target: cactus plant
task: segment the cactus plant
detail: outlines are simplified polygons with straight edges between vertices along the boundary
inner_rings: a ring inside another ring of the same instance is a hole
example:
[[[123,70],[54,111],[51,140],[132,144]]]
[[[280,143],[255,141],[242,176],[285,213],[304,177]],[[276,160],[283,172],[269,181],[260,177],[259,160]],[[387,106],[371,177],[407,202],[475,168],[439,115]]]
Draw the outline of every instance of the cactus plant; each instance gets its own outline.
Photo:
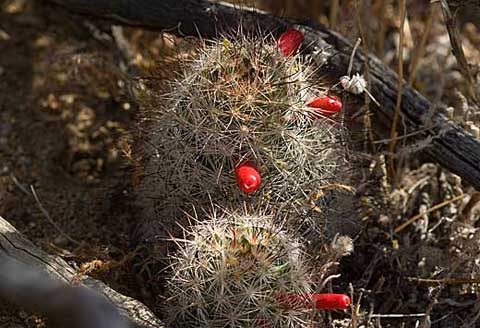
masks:
[[[313,291],[312,273],[300,243],[293,235],[272,222],[272,218],[267,215],[247,215],[215,209],[209,220],[205,220],[197,224],[187,234],[186,238],[178,241],[179,250],[172,258],[171,270],[172,274],[168,281],[167,320],[173,327],[311,327],[311,310],[307,307],[287,307],[279,299],[279,295],[288,294],[306,295]]]
[[[334,116],[328,117],[309,105],[317,97],[327,96],[327,88],[315,75],[308,60],[292,51],[286,56],[272,37],[261,39],[240,34],[230,39],[226,38],[215,41],[204,41],[192,58],[181,62],[179,76],[170,83],[168,93],[158,94],[156,89],[146,90],[141,97],[148,121],[145,138],[149,141],[144,150],[145,176],[140,189],[141,198],[155,199],[155,207],[194,202],[198,205],[207,204],[212,200],[219,204],[248,201],[264,204],[268,203],[278,211],[292,210],[304,216],[314,207],[311,203],[320,186],[335,183],[348,168],[344,160],[345,147],[341,145],[343,129]],[[251,162],[261,177],[261,185],[245,193],[237,186],[234,170],[243,162]]]

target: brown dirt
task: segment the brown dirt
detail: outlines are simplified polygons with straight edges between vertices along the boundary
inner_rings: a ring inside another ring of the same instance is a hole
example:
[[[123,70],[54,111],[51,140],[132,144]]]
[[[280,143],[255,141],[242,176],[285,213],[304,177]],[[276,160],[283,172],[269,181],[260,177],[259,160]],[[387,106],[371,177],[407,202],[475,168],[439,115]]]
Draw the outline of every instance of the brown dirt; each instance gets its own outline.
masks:
[[[132,257],[128,233],[134,223],[131,213],[129,167],[124,155],[125,145],[125,128],[133,122],[132,106],[127,104],[123,89],[119,86],[117,73],[113,68],[108,76],[96,68],[107,62],[113,63],[117,60],[108,47],[108,43],[95,39],[87,29],[69,16],[50,11],[41,4],[22,1],[0,1],[0,214],[36,244],[51,253],[59,254],[80,270],[105,281],[121,292],[136,297],[140,294],[130,265]],[[38,320],[22,311],[8,306],[0,306],[0,327],[40,327]],[[31,192],[32,186],[57,229],[41,211]],[[83,65],[82,73],[71,68],[75,61]]]

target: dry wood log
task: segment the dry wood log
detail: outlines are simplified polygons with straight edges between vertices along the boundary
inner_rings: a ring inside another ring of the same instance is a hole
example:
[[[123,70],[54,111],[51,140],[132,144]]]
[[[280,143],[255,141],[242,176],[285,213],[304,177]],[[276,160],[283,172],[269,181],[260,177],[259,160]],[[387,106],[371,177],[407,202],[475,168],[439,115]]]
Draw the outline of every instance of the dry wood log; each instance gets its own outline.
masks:
[[[72,11],[98,17],[109,19],[121,24],[160,30],[169,29],[170,32],[180,35],[201,36],[205,38],[215,37],[220,31],[236,29],[240,26],[247,32],[281,32],[291,25],[291,21],[253,10],[243,8],[236,8],[228,4],[211,2],[206,0],[169,0],[155,1],[121,0],[117,1],[101,0],[50,0]],[[404,85],[402,97],[401,114],[401,123],[398,128],[400,136],[412,132],[416,141],[425,141],[422,151],[434,161],[455,173],[480,191],[480,142],[460,127],[447,119],[440,111],[444,104],[433,104],[411,87]],[[366,59],[370,65],[371,82],[369,88],[374,97],[382,105],[373,109],[378,122],[388,130],[392,124],[397,96],[398,75],[387,67],[374,55],[365,56],[361,51],[357,51],[353,64],[353,72],[363,72]],[[345,38],[323,26],[309,23],[303,26],[305,33],[305,53],[311,53],[316,49],[322,49],[330,54],[327,64],[323,66],[322,73],[326,74],[334,81],[346,74],[350,56],[352,51],[352,46]]]
[[[103,328],[151,327],[159,328],[163,327],[161,321],[141,302],[121,294],[101,282],[86,276],[78,276],[73,268],[58,256],[51,256],[34,246],[31,242],[4,219],[0,216],[0,299],[7,299],[26,309],[37,312],[63,324],[64,327],[81,328]]]

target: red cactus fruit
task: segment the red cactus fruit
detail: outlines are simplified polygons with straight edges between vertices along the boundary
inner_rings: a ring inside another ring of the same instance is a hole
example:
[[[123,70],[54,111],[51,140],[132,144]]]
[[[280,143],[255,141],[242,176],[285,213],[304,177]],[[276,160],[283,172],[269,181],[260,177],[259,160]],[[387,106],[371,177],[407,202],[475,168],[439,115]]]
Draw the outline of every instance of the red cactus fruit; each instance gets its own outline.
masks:
[[[343,310],[348,308],[351,303],[349,296],[344,294],[339,294],[327,293],[325,294],[312,294],[312,298],[315,308],[321,310],[330,310],[339,309]]]
[[[320,310],[342,310],[346,309],[350,306],[351,302],[349,296],[344,294],[322,293],[318,293],[316,294],[305,294],[301,295],[287,294],[281,294],[277,295],[277,300],[283,305],[289,307],[296,308],[301,307],[310,308],[314,308]]]
[[[319,109],[318,113],[323,116],[328,117],[332,115],[341,111],[343,106],[340,98],[336,96],[321,96],[323,97],[318,97],[314,99],[307,104],[308,107]]]
[[[261,184],[261,177],[255,166],[250,162],[244,162],[238,166],[235,170],[236,180],[239,187],[243,192],[247,193],[251,193],[257,191]]]
[[[300,46],[304,38],[303,33],[299,31],[294,28],[290,27],[283,33],[281,35],[278,41],[278,45],[282,53],[287,57],[292,55],[296,53]]]

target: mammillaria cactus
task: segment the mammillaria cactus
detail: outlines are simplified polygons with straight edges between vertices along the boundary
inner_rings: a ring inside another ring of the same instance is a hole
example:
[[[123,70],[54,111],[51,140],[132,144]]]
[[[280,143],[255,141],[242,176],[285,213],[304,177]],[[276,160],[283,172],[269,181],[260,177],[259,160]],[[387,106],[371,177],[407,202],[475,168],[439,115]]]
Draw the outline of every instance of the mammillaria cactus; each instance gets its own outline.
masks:
[[[159,281],[158,285],[163,286],[163,276],[156,274],[164,268],[166,259],[174,257],[166,290],[170,307],[166,313],[171,324],[181,327],[311,327],[312,312],[326,306],[317,299],[331,267],[336,265],[340,256],[326,246],[326,236],[334,236],[338,231],[324,232],[326,219],[342,224],[346,207],[336,199],[352,191],[342,183],[351,170],[346,159],[345,134],[338,115],[342,108],[341,100],[331,93],[311,67],[309,60],[300,54],[301,32],[290,29],[279,40],[238,35],[214,41],[203,41],[193,53],[179,61],[178,75],[162,91],[153,84],[142,91],[139,96],[145,121],[141,127],[143,143],[141,166],[143,176],[136,192],[144,220],[138,231],[146,251],[144,267],[149,279]],[[213,204],[231,211],[209,217],[201,214]],[[280,300],[284,294],[304,300],[301,306],[289,306]],[[303,252],[313,251],[316,270],[311,270]],[[189,232],[188,238],[178,240],[181,225]],[[192,228],[188,216],[196,218]],[[247,215],[235,214],[242,208]],[[174,237],[176,245],[165,240]],[[329,206],[329,202],[343,206]]]
[[[180,207],[193,202],[197,205],[208,204],[212,201],[218,204],[247,201],[258,204],[268,204],[276,210],[286,213],[291,210],[304,216],[313,208],[318,208],[318,197],[320,186],[335,184],[348,166],[344,159],[344,147],[341,143],[343,129],[333,114],[342,108],[338,98],[327,98],[335,102],[335,110],[327,109],[328,115],[310,104],[320,97],[329,96],[327,88],[315,74],[308,60],[296,53],[301,41],[298,30],[294,34],[295,40],[289,40],[289,35],[293,33],[290,29],[278,44],[272,37],[263,39],[241,35],[203,43],[191,59],[180,62],[180,75],[169,84],[168,94],[158,95],[156,90],[147,90],[143,96],[145,115],[148,119],[145,138],[149,141],[144,150],[144,177],[140,190],[141,198],[155,200],[153,207],[162,208],[167,206]],[[251,163],[257,172],[254,185],[239,188],[239,177],[236,169],[244,163]]]
[[[288,307],[281,300],[281,294],[306,295],[312,293],[313,289],[312,271],[302,250],[300,241],[274,223],[270,216],[260,215],[251,216],[227,212],[223,210],[215,210],[211,218],[193,227],[184,240],[179,240],[179,250],[173,258],[171,269],[172,275],[168,282],[168,308],[166,312],[170,325],[178,327],[311,327],[312,309],[308,306]]]

